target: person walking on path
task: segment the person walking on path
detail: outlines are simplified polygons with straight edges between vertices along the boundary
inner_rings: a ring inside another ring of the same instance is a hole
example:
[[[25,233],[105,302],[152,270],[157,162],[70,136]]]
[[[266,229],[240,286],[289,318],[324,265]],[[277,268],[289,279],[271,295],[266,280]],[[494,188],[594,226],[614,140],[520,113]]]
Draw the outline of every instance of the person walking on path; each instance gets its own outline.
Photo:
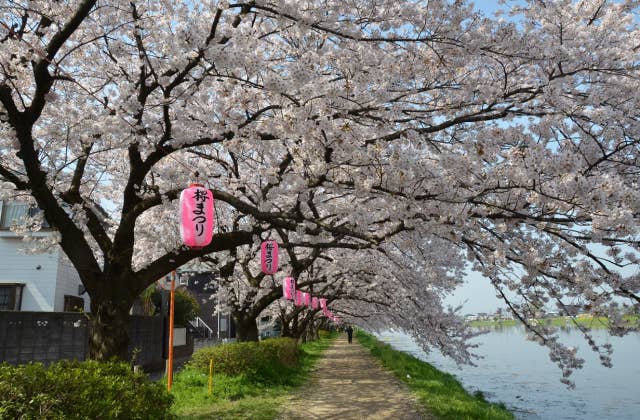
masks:
[[[346,328],[346,330],[348,338],[348,343],[350,344],[352,343],[353,329],[350,325]]]

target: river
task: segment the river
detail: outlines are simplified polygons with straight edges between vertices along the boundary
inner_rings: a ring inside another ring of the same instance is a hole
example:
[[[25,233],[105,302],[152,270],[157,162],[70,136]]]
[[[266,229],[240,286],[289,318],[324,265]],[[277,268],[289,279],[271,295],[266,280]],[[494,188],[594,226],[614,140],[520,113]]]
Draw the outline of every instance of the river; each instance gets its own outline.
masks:
[[[395,347],[430,363],[439,369],[455,375],[468,391],[481,390],[487,399],[494,402],[503,402],[519,419],[588,420],[625,420],[640,419],[640,334],[632,334],[622,338],[609,336],[605,330],[594,330],[593,334],[598,343],[611,343],[614,349],[612,369],[601,366],[596,356],[575,330],[561,331],[562,342],[577,347],[579,357],[586,359],[583,369],[575,371],[571,378],[577,386],[572,391],[560,382],[561,372],[550,360],[546,349],[526,339],[523,327],[510,327],[492,331],[473,339],[481,346],[475,351],[484,357],[476,362],[476,367],[463,366],[460,370],[454,362],[436,352],[426,354],[406,335],[396,332],[383,332],[377,337]]]

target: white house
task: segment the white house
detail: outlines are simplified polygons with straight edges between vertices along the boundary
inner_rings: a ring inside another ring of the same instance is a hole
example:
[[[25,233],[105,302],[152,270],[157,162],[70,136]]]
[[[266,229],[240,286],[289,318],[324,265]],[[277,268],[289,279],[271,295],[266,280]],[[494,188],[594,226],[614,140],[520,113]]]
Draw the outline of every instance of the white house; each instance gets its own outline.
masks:
[[[18,251],[26,245],[9,228],[16,220],[30,211],[39,211],[31,208],[26,204],[0,201],[0,310],[41,311],[70,311],[80,307],[89,312],[89,298],[81,284],[78,274],[62,250],[58,246],[47,253],[32,255],[28,255]],[[52,230],[44,228],[41,234],[49,234]]]

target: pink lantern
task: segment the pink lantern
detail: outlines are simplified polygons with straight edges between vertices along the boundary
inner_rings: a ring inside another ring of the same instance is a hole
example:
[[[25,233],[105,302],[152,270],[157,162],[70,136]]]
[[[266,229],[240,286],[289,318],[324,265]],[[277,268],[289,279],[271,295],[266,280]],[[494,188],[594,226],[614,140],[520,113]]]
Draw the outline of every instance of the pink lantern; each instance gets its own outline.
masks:
[[[319,300],[320,306],[323,310],[324,311],[328,310],[327,309],[327,299],[325,298],[320,298]]]
[[[283,282],[283,296],[288,300],[294,300],[295,288],[295,279],[292,277],[286,277]]]
[[[313,309],[318,309],[319,303],[319,299],[317,297],[313,297],[312,296],[311,305]]]
[[[202,248],[210,244],[213,235],[214,219],[214,201],[212,192],[208,189],[206,189],[200,184],[191,184],[190,187],[182,191],[180,197],[181,233],[182,239],[185,245],[191,248],[198,249]]]
[[[261,248],[261,262],[262,272],[269,275],[273,274],[277,271],[278,267],[278,243],[274,240],[267,240],[262,243]]]
[[[303,294],[304,293],[299,290],[296,290],[295,293],[295,298],[294,303],[296,306],[300,306],[304,305]]]

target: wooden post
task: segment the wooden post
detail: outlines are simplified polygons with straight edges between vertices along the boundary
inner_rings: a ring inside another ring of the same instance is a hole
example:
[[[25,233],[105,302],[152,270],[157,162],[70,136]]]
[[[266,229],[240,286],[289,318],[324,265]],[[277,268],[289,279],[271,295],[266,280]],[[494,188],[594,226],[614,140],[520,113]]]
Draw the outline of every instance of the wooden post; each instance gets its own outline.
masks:
[[[212,393],[213,379],[213,359],[210,359],[209,370],[208,392],[208,395],[211,395]]]
[[[175,278],[176,274],[175,270],[173,270],[171,276],[170,306],[169,325],[169,341],[168,362],[167,385],[168,392],[170,391],[172,386],[173,372],[173,353],[174,331],[174,310],[175,288]]]

